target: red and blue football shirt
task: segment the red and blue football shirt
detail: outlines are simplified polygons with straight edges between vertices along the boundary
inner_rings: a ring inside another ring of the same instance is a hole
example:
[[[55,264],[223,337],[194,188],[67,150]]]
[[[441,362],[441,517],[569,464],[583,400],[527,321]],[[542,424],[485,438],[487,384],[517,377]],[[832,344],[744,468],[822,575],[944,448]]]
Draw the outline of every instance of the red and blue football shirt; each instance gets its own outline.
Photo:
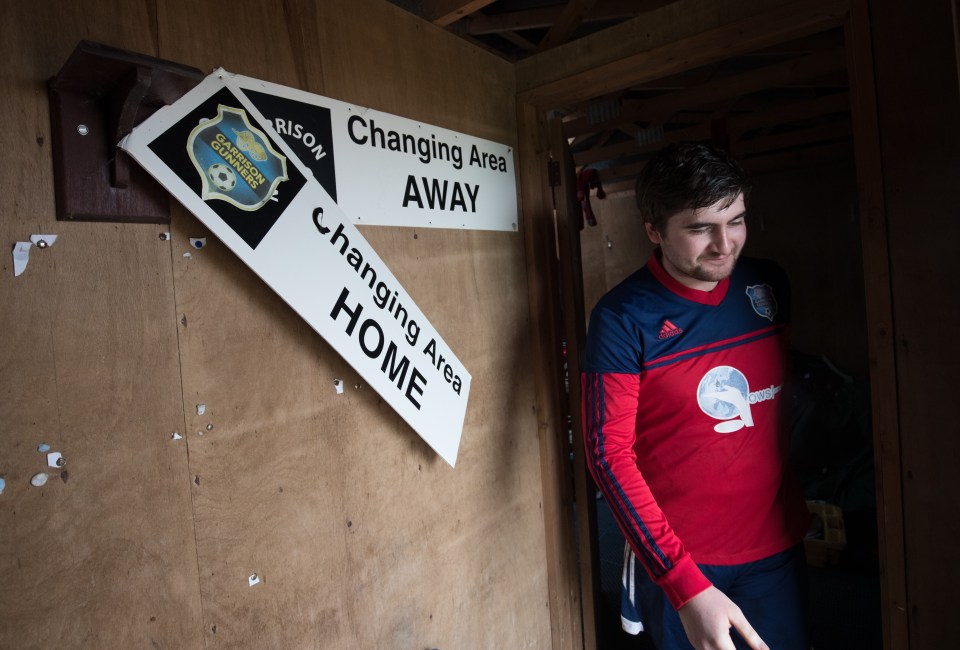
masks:
[[[772,262],[741,257],[730,277],[708,292],[688,288],[669,276],[655,255],[649,263],[603,297],[591,314],[582,374],[584,427],[588,467],[638,559],[677,609],[710,585],[695,564],[729,565],[755,561],[791,547],[803,538],[807,520],[804,502],[787,464],[788,426],[787,358],[790,287],[783,271]]]

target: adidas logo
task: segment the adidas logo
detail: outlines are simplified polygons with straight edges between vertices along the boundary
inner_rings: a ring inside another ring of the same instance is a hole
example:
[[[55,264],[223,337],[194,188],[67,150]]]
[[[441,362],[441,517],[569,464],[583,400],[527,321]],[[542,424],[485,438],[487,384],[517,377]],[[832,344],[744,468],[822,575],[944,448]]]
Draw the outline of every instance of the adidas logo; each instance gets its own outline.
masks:
[[[665,320],[659,332],[658,338],[662,340],[682,334],[684,330],[678,327],[668,320]]]

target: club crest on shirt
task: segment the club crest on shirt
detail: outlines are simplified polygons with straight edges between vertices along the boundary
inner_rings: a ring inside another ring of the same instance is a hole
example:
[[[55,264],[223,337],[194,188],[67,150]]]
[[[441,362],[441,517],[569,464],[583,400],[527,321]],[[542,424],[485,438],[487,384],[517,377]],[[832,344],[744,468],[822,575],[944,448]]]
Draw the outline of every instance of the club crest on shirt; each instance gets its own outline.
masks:
[[[772,322],[778,311],[778,305],[772,289],[768,284],[760,284],[746,287],[746,293],[750,300],[753,310],[760,316],[768,319]]]

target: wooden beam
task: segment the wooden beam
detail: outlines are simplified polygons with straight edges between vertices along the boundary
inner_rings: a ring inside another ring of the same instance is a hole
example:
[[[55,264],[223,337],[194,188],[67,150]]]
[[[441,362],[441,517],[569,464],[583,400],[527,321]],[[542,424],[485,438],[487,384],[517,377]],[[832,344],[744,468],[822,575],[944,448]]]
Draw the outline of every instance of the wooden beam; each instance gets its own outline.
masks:
[[[884,650],[901,650],[909,647],[909,621],[907,592],[902,463],[896,348],[886,200],[869,7],[867,0],[852,0],[849,20],[845,26],[857,176],[865,291],[871,398],[880,572],[881,611]]]
[[[613,137],[617,130],[610,129],[601,133],[600,132],[596,146],[597,147],[602,147]]]
[[[505,31],[499,33],[498,36],[510,42],[522,50],[529,52],[536,51],[537,45],[513,31]]]
[[[467,34],[458,34],[460,37],[469,42],[476,47],[505,60],[515,62],[517,57],[512,56],[481,40]]]
[[[494,0],[423,0],[423,18],[439,26],[446,26],[477,11],[494,2]]]
[[[476,35],[533,29],[546,29],[555,23],[563,9],[555,6],[525,10],[506,12],[488,15],[480,13],[471,15],[465,20],[468,22],[467,33]],[[630,18],[677,1],[675,0],[599,0],[593,10],[583,18],[583,22],[598,22]]]
[[[795,169],[799,167],[818,165],[842,159],[853,159],[854,155],[852,141],[843,141],[829,144],[815,146],[792,151],[761,155],[740,161],[744,168],[752,175]]]
[[[561,130],[559,120],[552,120],[548,125],[551,155],[560,165],[560,186],[556,189],[555,212],[560,278],[563,334],[566,345],[569,382],[567,393],[567,409],[573,434],[572,452],[581,584],[581,610],[583,614],[583,646],[585,650],[598,650],[600,641],[597,623],[601,599],[599,557],[596,542],[596,488],[588,472],[582,425],[582,411],[580,381],[581,371],[580,360],[585,338],[586,322],[583,294],[583,280],[578,223],[581,215],[581,208],[576,198],[576,177],[575,168]]]
[[[538,51],[543,51],[567,42],[581,23],[584,17],[593,7],[597,0],[568,0],[566,4],[550,28],[547,34],[538,45]]]
[[[605,167],[601,169],[596,168],[605,191],[608,195],[611,191],[610,188],[621,183],[626,183],[635,184],[637,176],[642,169],[646,164],[646,160],[637,161],[614,166]],[[578,171],[584,167],[577,167]]]
[[[841,92],[809,100],[789,102],[775,107],[761,109],[754,112],[728,116],[727,121],[728,131],[737,138],[744,133],[751,130],[773,125],[801,121],[806,121],[834,113],[850,112],[849,97],[848,92]]]
[[[584,646],[574,513],[574,481],[571,476],[570,447],[567,436],[561,361],[559,354],[563,340],[560,277],[552,193],[546,174],[550,157],[547,130],[542,111],[518,102],[518,175],[522,208],[521,230],[524,240],[527,282],[530,307],[529,331],[532,344],[531,355],[533,362],[531,369],[536,391],[537,435],[540,447],[540,474],[542,485],[548,603],[551,624],[552,650],[582,650]],[[588,628],[596,627],[591,612],[586,612]]]
[[[634,104],[611,123],[591,123],[586,119],[564,124],[564,131],[568,136],[577,135],[584,131],[592,131],[623,123],[665,118],[674,112],[735,98],[772,87],[814,77],[845,68],[845,62],[842,50],[833,50],[809,55],[739,74],[721,78],[683,90],[665,94]]]
[[[599,170],[601,180],[606,192],[609,193],[612,186],[620,182],[628,182],[635,184],[636,177],[646,164],[646,160],[638,162],[606,168]]]
[[[548,109],[563,104],[572,103],[674,74],[710,63],[745,54],[779,43],[830,29],[841,25],[847,11],[846,3],[833,0],[820,0],[816,2],[796,2],[698,34],[672,42],[551,82],[519,92],[520,100]]]
[[[845,46],[843,29],[838,29],[814,34],[771,46],[757,51],[757,55],[795,56],[817,52],[830,49],[837,49]]]
[[[846,118],[822,125],[799,129],[763,137],[759,137],[736,143],[732,151],[733,155],[741,159],[753,155],[803,146],[824,141],[834,140],[852,137],[851,123]]]
[[[666,132],[662,141],[642,146],[635,141],[631,141],[578,153],[574,155],[574,161],[579,166],[609,160],[615,160],[623,157],[657,150],[668,143],[692,140],[701,140],[710,138],[712,133],[710,124],[701,124],[689,128]]]
[[[797,121],[808,120],[835,112],[843,112],[848,110],[847,97],[844,92],[834,96],[783,106],[771,111],[763,111],[730,117],[727,121],[727,128],[735,142],[746,132],[753,129],[780,124],[786,121]],[[622,143],[603,148],[595,147],[587,151],[581,151],[574,156],[578,166],[608,160],[615,160],[625,156],[651,151],[668,142],[707,139],[712,136],[712,122],[718,116],[706,112],[697,125],[666,132],[663,141],[644,147],[634,141]],[[808,138],[812,131],[806,131]],[[849,132],[848,125],[845,132]]]

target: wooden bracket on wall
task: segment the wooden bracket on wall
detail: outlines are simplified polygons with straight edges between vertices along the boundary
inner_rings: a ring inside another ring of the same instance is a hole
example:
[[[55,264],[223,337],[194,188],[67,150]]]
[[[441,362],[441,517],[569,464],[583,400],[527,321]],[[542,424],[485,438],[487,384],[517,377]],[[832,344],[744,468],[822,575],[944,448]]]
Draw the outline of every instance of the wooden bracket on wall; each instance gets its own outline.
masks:
[[[205,75],[195,68],[82,40],[56,76],[49,80],[52,144],[57,220],[141,223],[170,223],[169,195],[146,171],[136,164],[117,145],[133,128],[163,106],[172,103],[200,82]]]

